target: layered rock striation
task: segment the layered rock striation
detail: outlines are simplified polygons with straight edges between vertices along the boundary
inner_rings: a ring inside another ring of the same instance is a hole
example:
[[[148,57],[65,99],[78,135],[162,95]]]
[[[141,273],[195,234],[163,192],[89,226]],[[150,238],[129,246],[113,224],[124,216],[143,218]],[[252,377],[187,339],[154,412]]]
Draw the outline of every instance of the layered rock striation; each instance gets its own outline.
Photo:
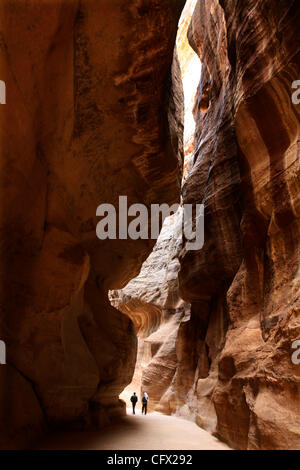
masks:
[[[299,302],[299,211],[299,106],[292,99],[292,83],[300,78],[299,4],[289,0],[198,0],[188,31],[189,42],[203,64],[194,108],[195,134],[186,150],[193,153],[187,166],[182,193],[182,203],[205,204],[205,246],[199,251],[188,251],[181,233],[181,211],[166,221],[157,244],[137,278],[126,284],[137,275],[155,240],[101,240],[96,238],[96,207],[102,203],[112,203],[118,211],[119,195],[127,195],[128,205],[179,202],[183,149],[183,100],[180,73],[174,46],[178,21],[184,1],[65,0],[21,2],[2,0],[0,8],[0,78],[6,83],[6,103],[0,107],[1,151],[1,288],[0,337],[7,345],[7,365],[0,365],[0,448],[24,447],[45,429],[63,427],[80,428],[100,426],[125,412],[118,395],[130,382],[148,392],[154,409],[191,418],[236,449],[300,449],[300,366],[292,361],[292,342],[300,339]],[[187,52],[185,40],[177,42],[181,53]],[[184,31],[188,25],[183,17],[181,25]]]
[[[215,434],[236,449],[300,449],[300,367],[292,358],[294,341],[300,339],[299,302],[299,128],[300,106],[292,101],[293,83],[300,78],[300,39],[298,31],[300,9],[296,2],[218,0],[204,0],[197,3],[188,31],[190,44],[201,59],[202,71],[194,108],[196,126],[193,157],[186,172],[182,193],[182,203],[203,203],[205,207],[205,245],[200,251],[187,251],[184,239],[182,249],[176,256],[180,262],[178,297],[190,305],[189,313],[177,325],[167,343],[174,345],[159,358],[155,356],[143,366],[142,387],[146,384],[155,396],[161,384],[164,394],[158,393],[156,409],[193,418],[202,427]],[[150,309],[155,317],[155,329],[158,319],[151,305],[163,303],[164,295],[158,287],[155,303],[149,294],[147,277],[142,271],[139,281],[143,286],[131,281],[130,301],[122,303],[138,318],[132,307],[132,299],[143,299],[144,307],[136,306],[146,322],[146,309]],[[172,363],[174,370],[169,386],[165,387],[164,365]],[[148,259],[157,286],[165,285],[157,275],[157,266]],[[149,337],[150,341],[161,336],[161,326]],[[158,384],[156,390],[151,390],[152,383]],[[183,49],[184,39],[177,43]]]
[[[183,250],[180,257],[181,269],[179,274],[180,296],[192,305],[191,309],[204,346],[199,355],[202,363],[201,372],[195,383],[198,424],[216,434],[234,448],[257,449],[300,448],[300,368],[291,361],[293,341],[300,338],[299,303],[299,127],[300,107],[292,102],[292,83],[300,77],[299,5],[295,2],[216,0],[198,1],[188,32],[189,42],[202,60],[202,74],[194,110],[196,122],[195,147],[193,165],[183,188],[183,202],[205,203],[205,243],[202,251],[194,252]],[[191,337],[187,330],[183,335],[184,350],[200,348],[197,341],[191,347]]]

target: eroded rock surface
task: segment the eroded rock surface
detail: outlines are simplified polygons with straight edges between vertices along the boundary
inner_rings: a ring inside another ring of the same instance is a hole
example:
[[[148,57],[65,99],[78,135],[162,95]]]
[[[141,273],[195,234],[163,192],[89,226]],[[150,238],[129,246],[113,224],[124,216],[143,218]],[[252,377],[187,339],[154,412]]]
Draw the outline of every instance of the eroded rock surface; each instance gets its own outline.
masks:
[[[299,216],[300,212],[299,183],[299,128],[300,106],[292,104],[292,82],[300,77],[300,42],[299,31],[300,9],[296,2],[217,0],[198,1],[188,32],[190,43],[202,60],[202,75],[195,108],[196,128],[194,163],[183,190],[183,202],[205,203],[205,244],[200,252],[181,252],[180,295],[192,305],[196,325],[201,325],[198,338],[192,348],[190,333],[182,333],[183,351],[188,347],[195,352],[198,348],[201,365],[195,385],[197,402],[197,421],[199,425],[215,433],[233,447],[247,449],[300,448],[300,368],[291,361],[293,341],[300,338],[299,303]],[[199,350],[199,337],[204,347]]]
[[[17,2],[13,0],[2,0],[0,7],[0,71],[7,88],[7,104],[1,107],[1,319],[0,338],[6,342],[10,372],[1,374],[2,399],[0,407],[6,417],[1,423],[1,446],[24,446],[44,425],[80,427],[103,424],[116,414],[124,413],[124,405],[118,400],[119,392],[131,381],[136,357],[136,336],[130,319],[111,307],[107,299],[107,290],[120,288],[136,275],[154,243],[150,240],[97,240],[96,235],[96,207],[102,203],[113,203],[117,209],[119,195],[127,195],[129,203],[178,202],[182,160],[182,109],[181,84],[177,61],[173,54],[178,19],[184,2],[180,0],[155,1],[89,0]],[[5,433],[7,420],[10,424],[10,433]],[[25,410],[16,417],[19,407]]]
[[[95,232],[97,206],[103,202],[118,205],[118,196],[127,194],[129,203],[178,202],[182,160],[182,92],[177,60],[173,53],[177,23],[184,1],[64,0],[21,2],[2,0],[0,7],[0,70],[7,87],[7,105],[1,105],[1,294],[0,339],[6,341],[8,366],[0,366],[1,402],[1,447],[22,447],[48,427],[101,425],[124,412],[124,405],[117,397],[131,380],[137,353],[136,329],[139,341],[135,383],[147,390],[156,409],[189,417],[236,449],[300,449],[300,366],[291,362],[293,340],[300,339],[299,302],[299,211],[299,105],[292,104],[292,82],[300,79],[299,4],[288,0],[199,0],[188,31],[189,42],[202,61],[202,72],[194,110],[196,130],[182,194],[183,203],[205,203],[205,244],[201,251],[193,252],[178,244],[176,216],[164,232],[138,277],[121,290],[137,273],[153,246],[152,240],[97,240]],[[107,290],[118,290],[112,301],[123,313],[109,304]]]
[[[183,186],[183,203],[205,203],[205,244],[201,251],[187,251],[184,245],[180,254],[179,291],[176,295],[191,304],[190,312],[168,336],[169,350],[144,365],[142,384],[146,383],[157,400],[160,394],[150,386],[155,383],[165,391],[157,406],[161,411],[179,414],[195,419],[200,426],[219,436],[233,448],[248,449],[300,449],[300,366],[292,362],[292,342],[300,338],[299,303],[299,217],[300,209],[299,186],[299,127],[300,107],[292,102],[292,83],[300,77],[300,39],[298,29],[300,9],[295,2],[216,0],[198,1],[188,32],[189,42],[202,60],[202,72],[194,110],[196,127],[193,158]],[[138,278],[144,288],[132,281],[130,297],[147,301],[143,310],[140,304],[137,309],[145,319],[153,301],[149,293],[146,272]],[[164,364],[174,369],[170,386],[165,386]],[[157,266],[152,262],[151,273],[156,273],[154,284],[165,285],[158,275]],[[164,322],[149,338],[152,342],[161,337]],[[164,300],[164,294],[158,288],[155,306]],[[149,292],[156,292],[153,285]]]
[[[147,391],[149,398],[149,408],[170,413],[170,400],[166,397],[170,396],[173,381],[178,365],[177,354],[176,350],[178,331],[182,322],[188,320],[190,310],[189,305],[178,296],[178,275],[179,265],[178,256],[182,243],[181,235],[182,207],[176,213],[165,219],[163,227],[152,253],[144,263],[139,276],[132,280],[124,289],[110,292],[110,298],[112,304],[132,319],[138,336],[138,349],[137,362],[134,377],[124,396],[128,401],[130,394],[134,391],[141,393]]]

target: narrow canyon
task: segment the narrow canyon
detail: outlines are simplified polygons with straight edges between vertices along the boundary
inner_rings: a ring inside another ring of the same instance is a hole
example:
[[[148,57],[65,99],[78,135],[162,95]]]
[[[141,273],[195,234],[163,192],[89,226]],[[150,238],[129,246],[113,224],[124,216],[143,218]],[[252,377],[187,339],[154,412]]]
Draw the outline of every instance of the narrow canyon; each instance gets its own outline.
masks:
[[[6,350],[6,363],[0,365],[0,449],[23,449],[34,446],[49,432],[95,431],[116,424],[126,413],[132,391],[149,393],[149,410],[191,421],[232,449],[300,449],[300,357],[293,345],[300,347],[300,98],[300,4],[292,0],[37,0],[2,0],[0,6],[0,78],[5,84],[6,99],[0,103],[1,160],[1,271],[0,338]],[[150,211],[152,204],[179,204],[179,209],[164,220],[158,239],[117,237],[100,240],[96,235],[98,205],[113,204],[120,221],[124,215],[118,210],[119,196],[127,196],[128,205],[143,204]],[[204,243],[202,249],[190,250],[182,230],[184,204],[204,205]]]

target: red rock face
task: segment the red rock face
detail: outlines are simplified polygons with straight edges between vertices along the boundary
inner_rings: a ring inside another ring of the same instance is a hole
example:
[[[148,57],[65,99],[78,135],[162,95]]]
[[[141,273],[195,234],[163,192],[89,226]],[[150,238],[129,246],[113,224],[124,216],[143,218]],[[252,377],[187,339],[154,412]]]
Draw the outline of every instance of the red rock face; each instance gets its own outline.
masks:
[[[144,263],[138,277],[134,278],[123,290],[113,291],[109,294],[113,305],[132,319],[138,338],[138,351],[135,372],[132,382],[122,395],[127,402],[134,391],[142,395],[145,390],[149,396],[149,410],[155,409],[171,415],[178,405],[173,403],[173,384],[178,366],[177,347],[178,330],[183,322],[189,319],[189,305],[181,300],[178,295],[178,271],[179,267],[178,254],[181,248],[181,241],[180,237],[182,212],[181,207],[175,214],[165,219],[164,224],[152,253]]]
[[[202,76],[194,112],[197,121],[194,164],[183,189],[183,201],[205,203],[205,244],[200,252],[181,252],[180,295],[192,304],[192,309],[202,323],[201,333],[207,352],[199,354],[203,373],[195,382],[198,403],[197,423],[214,432],[233,447],[247,449],[300,448],[300,367],[292,363],[292,342],[300,337],[299,306],[299,128],[300,106],[292,103],[292,82],[300,77],[299,5],[295,2],[216,0],[198,2],[188,33],[191,44],[202,60]],[[190,335],[184,334],[180,341],[190,345]],[[210,368],[206,370],[206,354]]]
[[[103,202],[117,205],[119,195],[128,195],[128,204],[178,201],[182,161],[182,108],[181,85],[176,57],[172,65],[177,23],[184,1],[147,2],[116,0],[24,1],[2,0],[0,8],[0,70],[7,87],[7,104],[1,107],[1,319],[0,338],[6,342],[9,373],[0,368],[1,394],[1,447],[24,446],[44,425],[80,427],[108,422],[109,417],[124,412],[124,404],[118,401],[118,394],[131,381],[136,355],[136,336],[130,319],[111,307],[107,299],[107,289],[121,287],[137,274],[154,243],[143,240],[101,241],[96,238],[96,207]],[[7,396],[17,385],[20,391]]]
[[[97,240],[96,235],[96,207],[103,202],[117,205],[120,194],[128,196],[128,204],[179,201],[183,147],[183,97],[177,58],[174,49],[176,30],[183,1],[65,0],[0,1],[0,79],[6,81],[7,105],[0,105],[1,153],[0,191],[1,271],[0,339],[6,341],[8,366],[0,366],[0,448],[23,447],[48,427],[83,428],[102,425],[125,411],[118,395],[132,379],[137,352],[135,328],[144,340],[138,353],[145,365],[138,370],[138,378],[160,411],[196,418],[197,423],[226,441],[231,447],[245,449],[300,449],[300,370],[292,361],[292,341],[300,339],[299,304],[299,212],[299,105],[292,103],[292,82],[300,79],[299,4],[288,0],[199,0],[188,31],[189,42],[202,61],[202,72],[194,109],[196,124],[194,160],[189,162],[182,193],[183,203],[205,203],[205,244],[201,251],[174,250],[170,265],[171,231],[154,255],[154,262],[129,286],[119,311],[108,302],[107,291],[123,288],[138,273],[154,242],[143,240]]]

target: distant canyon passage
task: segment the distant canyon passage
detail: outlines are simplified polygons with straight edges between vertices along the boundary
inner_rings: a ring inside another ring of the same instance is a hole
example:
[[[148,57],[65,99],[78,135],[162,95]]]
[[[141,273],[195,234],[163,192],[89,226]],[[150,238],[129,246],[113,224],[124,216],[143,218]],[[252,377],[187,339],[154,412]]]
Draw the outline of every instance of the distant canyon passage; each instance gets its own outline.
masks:
[[[6,87],[6,104],[0,106],[1,152],[1,283],[0,338],[6,344],[6,365],[0,365],[0,448],[25,448],[50,429],[96,429],[110,423],[127,411],[119,395],[133,380],[147,391],[156,410],[186,417],[236,449],[300,449],[300,368],[292,360],[292,343],[300,339],[300,190],[299,135],[300,105],[294,102],[292,84],[300,78],[300,4],[290,0],[198,0],[190,22],[181,21],[190,45],[202,62],[194,105],[195,133],[185,150],[190,162],[184,164],[184,98],[178,56],[188,50],[187,38],[175,46],[176,32],[185,0],[52,0],[26,1],[2,0],[0,7],[0,72]],[[139,203],[150,209],[151,204],[205,204],[205,243],[201,250],[187,250],[187,239],[178,242],[180,211],[168,219],[154,248],[154,239],[98,240],[96,209],[103,202],[117,207],[119,195],[127,195],[129,205]]]

